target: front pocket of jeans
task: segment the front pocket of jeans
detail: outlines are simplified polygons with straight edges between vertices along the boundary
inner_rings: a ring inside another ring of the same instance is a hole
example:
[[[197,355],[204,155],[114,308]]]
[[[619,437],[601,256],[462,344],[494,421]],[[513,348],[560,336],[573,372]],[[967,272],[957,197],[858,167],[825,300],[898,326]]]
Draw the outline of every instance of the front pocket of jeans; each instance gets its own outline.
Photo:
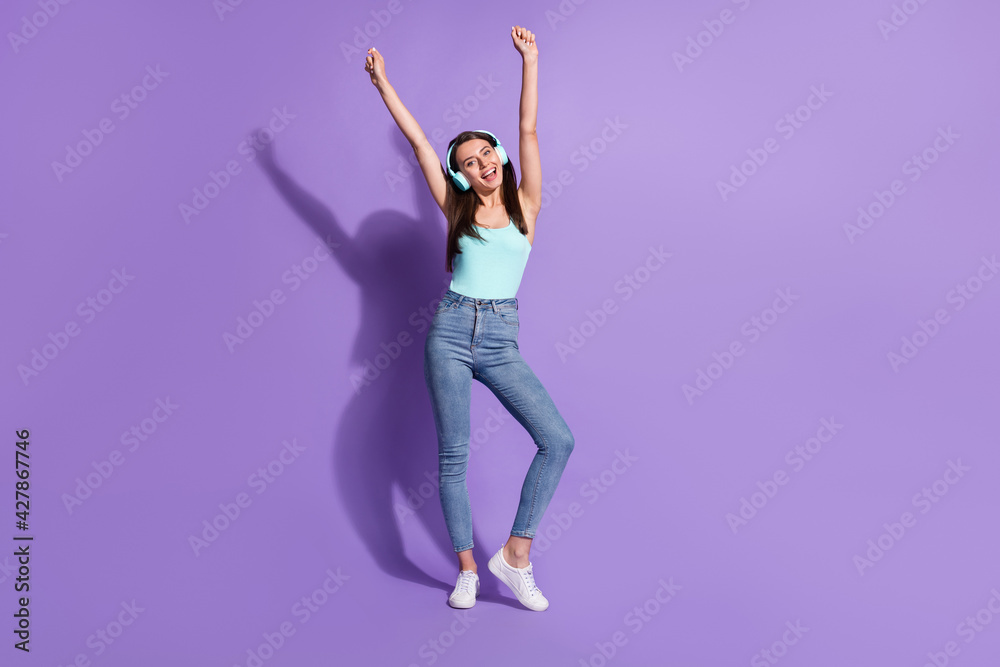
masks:
[[[454,308],[457,304],[457,302],[447,299],[442,299],[439,303],[436,309],[435,314]]]
[[[511,311],[503,310],[499,312],[499,317],[505,324],[516,327],[520,325],[519,324],[518,315],[516,311]]]

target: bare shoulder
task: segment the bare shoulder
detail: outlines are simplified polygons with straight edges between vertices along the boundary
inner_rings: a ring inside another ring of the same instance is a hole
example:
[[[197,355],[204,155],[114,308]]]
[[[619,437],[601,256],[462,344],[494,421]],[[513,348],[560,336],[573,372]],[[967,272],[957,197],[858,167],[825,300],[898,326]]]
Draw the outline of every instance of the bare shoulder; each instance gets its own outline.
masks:
[[[539,210],[529,203],[520,187],[517,192],[519,201],[527,229],[527,238],[530,244],[533,246],[536,220],[538,216]]]

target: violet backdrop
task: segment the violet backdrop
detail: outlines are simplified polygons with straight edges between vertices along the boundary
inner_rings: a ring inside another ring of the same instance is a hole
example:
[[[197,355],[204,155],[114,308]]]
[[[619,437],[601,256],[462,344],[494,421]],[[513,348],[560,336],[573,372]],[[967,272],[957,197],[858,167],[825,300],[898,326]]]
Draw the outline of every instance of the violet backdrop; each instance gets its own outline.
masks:
[[[985,0],[628,2],[473,3],[390,0],[357,3],[197,1],[150,3],[14,0],[0,9],[6,150],[0,217],[4,518],[0,581],[4,665],[764,665],[995,666],[1000,655],[997,412],[1000,237],[997,233],[999,6]],[[508,32],[515,23],[536,31],[539,51],[539,135],[546,194],[531,258],[519,291],[521,352],[557,402],[578,443],[532,549],[536,579],[552,604],[544,614],[525,611],[485,566],[508,533],[534,443],[487,389],[474,383],[469,481],[483,591],[476,607],[459,613],[445,604],[458,570],[436,497],[436,438],[421,367],[429,314],[445,289],[444,220],[363,66],[371,43],[385,55],[388,77],[443,157],[446,141],[464,129],[491,129],[515,161],[520,64]],[[30,517],[26,531],[15,528],[16,431],[28,430]],[[15,649],[18,597],[30,597],[30,654]],[[29,593],[15,592],[23,536],[30,536]]]

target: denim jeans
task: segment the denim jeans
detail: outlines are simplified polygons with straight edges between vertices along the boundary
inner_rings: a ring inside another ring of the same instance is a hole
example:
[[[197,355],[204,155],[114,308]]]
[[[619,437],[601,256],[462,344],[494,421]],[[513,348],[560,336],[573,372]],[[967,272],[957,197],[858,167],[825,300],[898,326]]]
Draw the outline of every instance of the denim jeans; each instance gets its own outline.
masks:
[[[538,447],[523,483],[511,535],[533,539],[540,520],[554,493],[574,445],[574,437],[546,390],[520,354],[517,342],[519,326],[517,299],[476,299],[448,290],[437,306],[425,345],[424,373],[433,409],[439,449],[439,493],[446,523],[455,551],[459,552],[473,548],[472,516],[466,478],[470,449],[471,381],[475,379],[487,386],[512,416],[525,428]]]

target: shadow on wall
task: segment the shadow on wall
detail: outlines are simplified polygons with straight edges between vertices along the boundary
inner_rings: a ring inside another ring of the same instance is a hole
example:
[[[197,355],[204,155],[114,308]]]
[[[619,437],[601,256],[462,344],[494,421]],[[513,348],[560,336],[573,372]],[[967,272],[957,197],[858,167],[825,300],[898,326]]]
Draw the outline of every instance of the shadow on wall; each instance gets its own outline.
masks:
[[[423,571],[406,556],[400,531],[401,522],[419,521],[450,564],[458,565],[444,520],[437,489],[437,437],[424,376],[423,357],[427,328],[438,300],[446,290],[450,274],[444,271],[446,233],[442,216],[417,168],[410,177],[419,214],[416,220],[398,211],[379,210],[364,218],[355,237],[349,237],[331,209],[299,185],[275,163],[273,143],[258,154],[262,168],[290,208],[331,250],[331,255],[350,278],[358,284],[362,293],[360,327],[351,352],[352,365],[357,369],[379,357],[405,331],[412,341],[372,379],[351,379],[355,391],[344,412],[333,444],[332,471],[342,504],[356,532],[379,567],[391,576],[451,592],[454,581],[442,582]],[[496,581],[484,579],[480,598],[508,602],[498,591]],[[405,504],[393,502],[393,486],[405,497],[413,491],[424,504],[413,510]],[[412,149],[395,127],[392,134],[398,152],[405,155]],[[492,554],[483,551],[481,538],[474,537],[476,562],[485,563]],[[429,480],[435,489],[429,499],[418,494],[422,484],[425,497]],[[413,324],[421,318],[425,325]]]

